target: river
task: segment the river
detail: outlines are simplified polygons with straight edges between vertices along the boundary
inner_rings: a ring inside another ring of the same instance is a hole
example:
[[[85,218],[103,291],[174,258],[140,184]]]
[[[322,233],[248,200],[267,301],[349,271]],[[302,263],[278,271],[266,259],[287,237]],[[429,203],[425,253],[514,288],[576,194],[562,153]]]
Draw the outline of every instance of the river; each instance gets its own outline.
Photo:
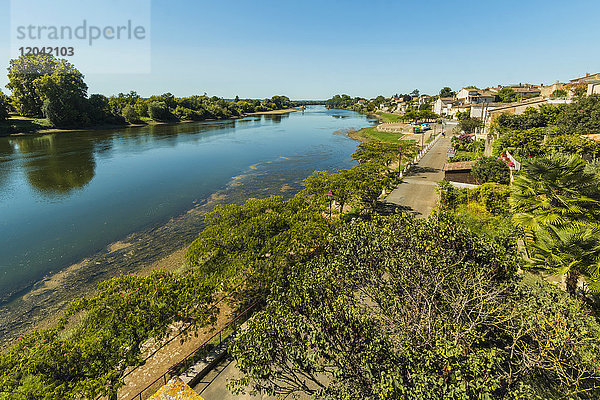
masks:
[[[301,189],[302,181],[315,170],[329,170],[347,168],[354,164],[350,157],[357,143],[342,133],[371,125],[373,121],[361,114],[343,110],[327,110],[321,106],[310,106],[306,111],[280,115],[251,116],[236,120],[151,126],[113,130],[0,138],[0,302],[0,339],[31,326],[45,314],[58,310],[73,296],[85,294],[98,282],[121,273],[134,272],[139,266],[156,260],[192,241],[203,227],[202,214],[217,204],[241,203],[250,198],[275,194],[289,197]],[[63,279],[68,271],[70,279]]]

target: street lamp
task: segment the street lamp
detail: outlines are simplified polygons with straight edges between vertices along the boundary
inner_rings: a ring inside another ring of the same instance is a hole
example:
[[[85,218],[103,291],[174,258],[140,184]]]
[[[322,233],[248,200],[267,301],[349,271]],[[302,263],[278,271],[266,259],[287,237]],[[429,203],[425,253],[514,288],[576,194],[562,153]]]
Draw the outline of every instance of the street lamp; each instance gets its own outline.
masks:
[[[399,177],[401,174],[401,169],[402,163],[401,165],[402,153],[402,146],[399,146],[399,157],[398,162],[399,160],[398,172]]]
[[[332,208],[332,203],[334,195],[332,191],[330,189],[327,194],[327,196],[330,202],[329,218],[331,218]]]

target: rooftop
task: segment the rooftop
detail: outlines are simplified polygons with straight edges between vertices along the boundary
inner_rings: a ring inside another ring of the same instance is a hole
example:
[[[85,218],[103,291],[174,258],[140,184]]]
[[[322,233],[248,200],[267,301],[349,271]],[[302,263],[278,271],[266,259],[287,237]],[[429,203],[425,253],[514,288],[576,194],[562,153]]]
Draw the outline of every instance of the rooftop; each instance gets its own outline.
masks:
[[[467,170],[471,170],[472,168],[479,160],[474,160],[472,161],[464,161],[460,162],[446,163],[443,168],[444,171],[452,171]]]

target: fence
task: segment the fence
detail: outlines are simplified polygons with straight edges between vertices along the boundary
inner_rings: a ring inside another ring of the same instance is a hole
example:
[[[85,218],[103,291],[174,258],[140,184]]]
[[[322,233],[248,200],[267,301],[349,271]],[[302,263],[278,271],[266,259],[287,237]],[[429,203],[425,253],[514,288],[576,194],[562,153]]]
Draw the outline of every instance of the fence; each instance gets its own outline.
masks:
[[[244,316],[248,316],[251,312],[257,309],[259,302],[256,302],[239,314],[225,326],[191,352],[181,361],[172,366],[163,374],[143,389],[136,395],[131,398],[131,400],[142,400],[146,399],[156,392],[161,387],[167,383],[170,378],[180,373],[180,370],[190,366],[190,361],[194,359],[195,355],[202,351],[206,350],[211,345],[218,346],[222,344],[223,340],[227,338],[227,336],[223,337],[223,333],[235,324],[239,322]],[[218,341],[214,343],[214,341],[218,336]]]

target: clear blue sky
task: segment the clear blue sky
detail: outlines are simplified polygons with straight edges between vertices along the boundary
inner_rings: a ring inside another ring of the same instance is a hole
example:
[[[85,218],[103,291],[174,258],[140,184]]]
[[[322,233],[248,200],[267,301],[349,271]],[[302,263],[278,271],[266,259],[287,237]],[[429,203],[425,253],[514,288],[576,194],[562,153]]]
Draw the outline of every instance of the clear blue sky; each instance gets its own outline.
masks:
[[[599,28],[600,2],[593,0],[558,1],[554,0],[453,1],[355,0],[256,1],[152,0],[151,35],[151,74],[89,74],[82,68],[91,93],[112,94],[134,90],[145,96],[169,91],[178,96],[205,93],[226,97],[269,97],[276,94],[283,94],[295,99],[326,98],[338,93],[369,97],[420,90],[435,95],[443,85],[456,89],[466,85],[486,86],[523,82],[550,83],[600,71]],[[4,69],[9,61],[9,0],[0,0],[0,63]],[[5,92],[6,76],[1,73],[0,84]]]

